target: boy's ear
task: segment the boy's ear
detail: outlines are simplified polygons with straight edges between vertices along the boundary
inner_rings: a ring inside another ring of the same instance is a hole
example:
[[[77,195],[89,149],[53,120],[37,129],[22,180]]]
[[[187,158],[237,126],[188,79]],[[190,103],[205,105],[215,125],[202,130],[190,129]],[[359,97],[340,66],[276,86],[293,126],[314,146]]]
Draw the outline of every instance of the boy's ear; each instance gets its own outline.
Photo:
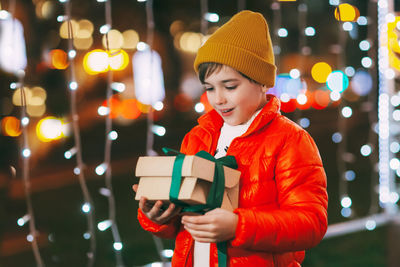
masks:
[[[262,90],[265,94],[269,89],[271,89],[266,86],[266,85],[262,85]]]

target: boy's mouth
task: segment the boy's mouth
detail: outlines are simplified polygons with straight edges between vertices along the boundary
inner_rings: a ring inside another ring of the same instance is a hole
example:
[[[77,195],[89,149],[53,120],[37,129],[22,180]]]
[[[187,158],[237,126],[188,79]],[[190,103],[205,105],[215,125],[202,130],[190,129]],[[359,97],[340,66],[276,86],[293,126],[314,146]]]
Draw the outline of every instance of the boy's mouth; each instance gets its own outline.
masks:
[[[234,109],[235,108],[232,108],[228,109],[222,109],[219,111],[223,114],[221,115],[229,115]]]

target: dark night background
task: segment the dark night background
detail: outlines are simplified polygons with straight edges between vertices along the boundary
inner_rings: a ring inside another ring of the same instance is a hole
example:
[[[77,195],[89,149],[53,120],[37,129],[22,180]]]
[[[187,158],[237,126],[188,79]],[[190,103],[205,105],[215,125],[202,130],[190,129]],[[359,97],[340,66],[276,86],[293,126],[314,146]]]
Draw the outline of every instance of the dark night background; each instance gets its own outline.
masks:
[[[316,141],[321,153],[328,179],[329,207],[328,211],[330,224],[367,216],[373,207],[378,206],[375,188],[378,182],[378,175],[374,167],[377,159],[377,152],[373,152],[370,157],[360,156],[360,146],[372,141],[376,144],[378,136],[369,134],[376,119],[376,101],[377,89],[375,84],[369,96],[360,97],[354,101],[343,99],[339,105],[331,105],[321,110],[312,109],[283,113],[294,121],[305,117],[310,120],[310,126],[306,129]],[[83,197],[77,178],[74,174],[75,158],[68,160],[64,159],[64,152],[75,145],[72,137],[43,144],[35,138],[35,125],[41,118],[31,118],[29,130],[32,153],[30,160],[30,173],[32,184],[32,197],[36,226],[40,234],[39,240],[41,256],[46,266],[86,266],[89,242],[82,237],[87,228],[86,216],[81,212]],[[332,52],[334,45],[340,44],[340,26],[333,16],[335,6],[330,5],[328,0],[309,0],[281,3],[281,25],[274,25],[274,15],[271,9],[272,0],[244,0],[246,9],[260,12],[266,17],[271,29],[285,27],[289,33],[288,37],[280,39],[281,53],[277,58],[279,73],[286,73],[301,61],[304,67],[304,75],[309,75],[312,64],[323,60],[338,68],[340,56],[345,66],[361,67],[360,59],[368,54],[375,62],[377,42],[376,29],[376,13],[367,9],[376,10],[376,2],[364,0],[344,1],[357,6],[363,16],[369,16],[369,26],[360,26],[355,37],[350,38],[348,34],[340,55]],[[160,154],[162,146],[178,149],[182,138],[195,124],[199,114],[194,111],[193,106],[200,99],[192,99],[177,107],[175,100],[180,91],[183,74],[195,74],[191,67],[195,56],[175,48],[170,26],[175,20],[182,20],[185,31],[200,31],[200,0],[154,0],[155,39],[153,48],[161,54],[166,94],[163,112],[156,112],[156,124],[164,126],[167,130],[164,136],[154,136],[154,150]],[[118,131],[118,139],[113,142],[112,149],[113,185],[116,201],[117,223],[123,244],[122,256],[126,266],[140,266],[160,260],[150,234],[141,229],[136,219],[137,206],[131,186],[138,181],[134,174],[134,168],[138,157],[146,154],[147,115],[142,114],[138,119],[127,121],[114,120],[112,129]],[[67,50],[67,41],[58,37],[59,23],[56,18],[64,13],[62,4],[53,0],[51,16],[39,19],[34,11],[43,0],[16,0],[16,16],[23,24],[27,50],[28,63],[25,80],[25,84],[41,86],[47,90],[46,111],[44,116],[69,117],[69,93],[67,87],[68,71],[51,69],[44,62],[44,52],[54,48]],[[21,139],[0,134],[0,267],[36,266],[30,243],[25,240],[29,230],[27,225],[20,227],[15,222],[27,212],[22,180],[19,146]],[[106,98],[106,74],[84,77],[85,82],[79,87],[77,101],[87,184],[94,202],[96,223],[108,218],[108,200],[98,191],[105,186],[104,176],[96,176],[94,168],[104,160],[105,118],[98,115],[96,110]],[[393,245],[388,238],[391,234],[389,227],[383,226],[371,231],[364,231],[323,240],[319,246],[308,251],[303,266],[387,266]],[[339,176],[338,164],[343,157],[337,154],[338,144],[332,142],[332,134],[338,131],[339,107],[345,105],[352,106],[353,116],[345,121],[346,151],[353,159],[346,162],[347,168],[355,171],[356,179],[348,183],[348,194],[353,198],[352,217],[346,219],[340,215]],[[111,0],[113,28],[122,31],[133,28],[138,32],[141,40],[146,41],[146,19],[145,4],[132,0]],[[71,0],[72,18],[91,20],[95,27],[91,49],[102,48],[99,27],[105,23],[104,4],[93,0]],[[96,230],[97,252],[95,266],[116,266],[110,229],[103,232]],[[312,52],[309,56],[300,56],[299,41],[298,6],[301,2],[307,4],[308,9],[306,25],[316,28],[316,35],[305,39]],[[0,71],[0,118],[7,116],[19,116],[19,107],[7,108],[5,103],[11,99],[12,93],[8,84],[16,81],[16,77]],[[208,11],[219,14],[220,22],[208,26],[220,25],[237,12],[237,1],[228,0],[208,1]],[[114,74],[114,80],[124,80],[132,77],[132,66],[130,63],[126,69]],[[372,37],[372,48],[369,52],[360,51],[358,45],[360,41]],[[86,51],[78,50],[76,65],[80,64]],[[1,8],[7,10],[11,1],[1,0]],[[165,248],[173,248],[173,241],[163,240]],[[317,89],[320,85],[310,82],[309,89]],[[371,71],[376,81],[376,69],[372,67]],[[11,166],[17,170],[14,176]],[[132,57],[134,50],[127,53]],[[275,41],[280,37],[272,36]]]

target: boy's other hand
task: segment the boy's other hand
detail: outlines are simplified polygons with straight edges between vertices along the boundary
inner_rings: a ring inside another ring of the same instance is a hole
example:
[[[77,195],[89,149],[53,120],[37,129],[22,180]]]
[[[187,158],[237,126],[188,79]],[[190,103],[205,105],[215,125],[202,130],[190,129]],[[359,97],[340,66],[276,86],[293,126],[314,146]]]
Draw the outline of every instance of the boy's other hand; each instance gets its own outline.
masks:
[[[141,197],[139,203],[139,207],[146,216],[148,218],[152,221],[158,224],[163,224],[167,223],[170,219],[177,215],[181,210],[181,208],[172,203],[171,203],[166,210],[162,209],[163,203],[163,202],[159,200],[157,201],[153,204],[149,202],[148,201],[145,197]],[[137,192],[138,185],[134,184],[132,187],[135,192]]]
[[[212,210],[201,216],[192,216],[184,215],[182,218],[182,224],[184,224],[184,228],[190,233],[194,240],[200,242],[211,243],[215,243],[224,241],[232,239],[235,237],[235,233],[238,221],[238,217],[235,213],[219,208],[215,208],[217,209]]]

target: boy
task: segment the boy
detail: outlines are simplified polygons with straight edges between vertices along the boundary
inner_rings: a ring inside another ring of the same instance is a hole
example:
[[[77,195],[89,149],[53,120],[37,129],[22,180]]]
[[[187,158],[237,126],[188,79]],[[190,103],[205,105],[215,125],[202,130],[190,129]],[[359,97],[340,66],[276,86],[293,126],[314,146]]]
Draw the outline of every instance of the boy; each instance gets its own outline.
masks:
[[[198,119],[199,125],[195,126],[184,138],[181,148],[182,153],[192,155],[201,150],[214,154],[216,158],[228,155],[235,156],[241,176],[239,198],[239,207],[232,212],[217,208],[200,216],[179,215],[180,209],[172,203],[165,211],[161,210],[161,200],[151,206],[147,205],[146,199],[142,198],[139,203],[138,219],[144,229],[164,238],[176,238],[174,255],[172,261],[172,266],[217,266],[218,258],[215,242],[228,241],[228,266],[300,266],[305,254],[304,250],[317,245],[324,235],[327,227],[327,205],[326,178],[317,147],[311,137],[300,127],[279,113],[280,102],[277,98],[266,93],[274,84],[276,70],[270,36],[267,23],[261,14],[249,11],[242,11],[234,16],[211,36],[199,50],[194,65],[196,71],[207,92],[208,100],[214,109]]]

